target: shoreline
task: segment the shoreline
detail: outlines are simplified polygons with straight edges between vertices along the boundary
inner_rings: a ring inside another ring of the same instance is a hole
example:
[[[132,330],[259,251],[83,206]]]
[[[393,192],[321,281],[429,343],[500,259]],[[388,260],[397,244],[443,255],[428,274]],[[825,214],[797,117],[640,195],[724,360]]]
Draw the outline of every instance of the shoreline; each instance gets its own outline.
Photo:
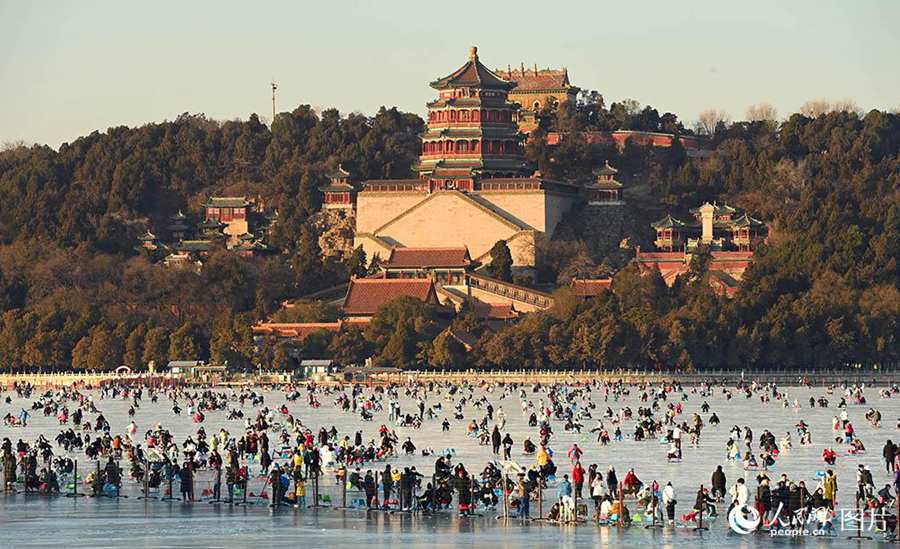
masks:
[[[623,382],[627,384],[678,384],[691,387],[706,383],[731,386],[744,382],[773,383],[780,385],[801,385],[824,386],[847,384],[888,385],[900,382],[900,370],[853,370],[757,371],[648,372],[633,370],[522,370],[488,371],[472,370],[450,371],[412,371],[378,372],[347,379],[339,375],[318,375],[305,378],[293,378],[288,374],[278,372],[195,377],[164,373],[160,374],[136,373],[122,375],[112,372],[20,373],[0,373],[0,388],[11,388],[17,383],[28,383],[36,387],[95,386],[111,382],[132,382],[158,387],[167,385],[224,387],[250,385],[278,385],[314,383],[325,386],[341,385],[354,383],[374,385],[388,384],[433,383],[517,384],[534,385],[568,384],[573,385],[601,382]]]

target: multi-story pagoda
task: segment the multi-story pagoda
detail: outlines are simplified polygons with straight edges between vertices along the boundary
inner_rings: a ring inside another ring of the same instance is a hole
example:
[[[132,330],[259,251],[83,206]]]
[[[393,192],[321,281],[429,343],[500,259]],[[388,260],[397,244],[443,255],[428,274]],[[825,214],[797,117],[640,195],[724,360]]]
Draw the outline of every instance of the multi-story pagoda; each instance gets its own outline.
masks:
[[[166,228],[170,236],[170,242],[178,242],[186,239],[189,237],[190,229],[187,218],[180,209],[177,213],[169,218],[169,224]]]
[[[477,177],[513,177],[522,175],[525,167],[521,141],[516,121],[518,105],[508,100],[508,93],[516,85],[499,77],[480,62],[477,53],[477,47],[472,46],[469,61],[449,75],[432,82],[430,86],[440,91],[437,100],[429,103],[428,128],[422,138],[422,149],[418,169],[420,177],[429,179],[433,190],[446,189],[475,190]]]
[[[615,179],[615,175],[619,172],[606,161],[603,167],[597,172],[597,176],[595,182],[584,186],[587,194],[588,204],[593,206],[598,205],[615,205],[622,204],[620,194],[622,187],[622,183]]]
[[[522,137],[515,122],[518,104],[509,100],[509,93],[514,84],[498,76],[479,61],[476,48],[472,46],[468,61],[454,72],[431,83],[439,97],[427,105],[429,111],[427,129],[421,136],[422,142],[417,178],[365,180],[355,196],[354,247],[362,247],[368,258],[387,258],[395,248],[468,248],[473,261],[483,264],[490,262],[490,250],[497,241],[505,240],[512,254],[514,267],[527,275],[535,264],[539,241],[551,235],[567,211],[581,199],[581,186],[569,182],[550,180],[526,167],[522,149]]]
[[[147,230],[143,236],[139,237],[140,247],[145,250],[152,252],[160,248],[160,245],[158,241],[156,236],[151,231]]]
[[[323,203],[323,207],[327,209],[341,209],[352,210],[355,205],[355,201],[356,189],[350,181],[350,173],[342,168],[340,163],[335,170],[328,174],[330,181],[329,185],[324,186],[317,189],[324,194]]]

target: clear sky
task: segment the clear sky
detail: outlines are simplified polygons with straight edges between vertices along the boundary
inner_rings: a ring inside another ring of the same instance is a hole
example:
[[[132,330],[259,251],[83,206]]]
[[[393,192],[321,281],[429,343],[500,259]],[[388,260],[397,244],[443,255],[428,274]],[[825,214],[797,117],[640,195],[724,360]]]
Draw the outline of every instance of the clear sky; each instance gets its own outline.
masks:
[[[784,116],[813,98],[854,99],[862,108],[900,108],[900,1],[756,0],[747,3],[716,0],[648,1],[433,1],[352,0],[263,2],[212,0],[93,1],[0,0],[0,142],[18,140],[58,145],[96,129],[173,119],[182,112],[201,113],[216,119],[245,118],[254,111],[267,120],[271,117],[269,80],[278,81],[278,110],[289,110],[302,103],[370,114],[383,104],[422,114],[434,93],[426,84],[465,63],[470,45],[478,45],[481,60],[491,68],[512,65],[567,67],[574,85],[602,92],[607,102],[628,98],[674,113],[690,125],[704,108],[720,108],[739,120],[749,104],[766,100]]]

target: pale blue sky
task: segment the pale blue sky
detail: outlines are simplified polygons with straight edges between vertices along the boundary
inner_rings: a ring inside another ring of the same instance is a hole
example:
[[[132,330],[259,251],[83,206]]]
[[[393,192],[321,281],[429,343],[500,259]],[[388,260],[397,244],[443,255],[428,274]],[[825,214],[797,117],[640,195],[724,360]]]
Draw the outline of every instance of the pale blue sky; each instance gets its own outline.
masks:
[[[171,119],[183,112],[202,112],[215,119],[245,118],[253,111],[268,119],[271,113],[269,82],[274,77],[279,84],[278,110],[288,110],[302,103],[370,114],[383,104],[422,114],[434,92],[426,84],[465,63],[469,46],[478,45],[482,61],[489,66],[566,66],[575,85],[600,91],[608,102],[628,97],[678,115],[690,124],[704,108],[717,107],[739,120],[749,104],[767,100],[784,116],[813,98],[854,99],[862,108],[900,108],[900,1],[683,0],[679,1],[515,1],[379,1],[279,2],[155,0],[145,2],[0,0],[0,142],[20,139],[55,146],[96,129]]]

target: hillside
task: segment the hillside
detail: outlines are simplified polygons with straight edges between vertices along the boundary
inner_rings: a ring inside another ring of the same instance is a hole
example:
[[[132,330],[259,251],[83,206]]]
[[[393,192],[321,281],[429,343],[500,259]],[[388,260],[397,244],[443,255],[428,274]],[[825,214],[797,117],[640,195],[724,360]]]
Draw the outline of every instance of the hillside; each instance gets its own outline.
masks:
[[[121,363],[137,366],[190,356],[210,357],[243,367],[268,357],[255,356],[248,323],[273,312],[281,300],[336,284],[361,269],[358,256],[342,262],[324,261],[307,220],[319,207],[318,187],[328,169],[340,163],[358,179],[408,176],[418,151],[422,121],[417,116],[386,109],[371,117],[328,110],[317,114],[305,105],[277,117],[271,131],[256,118],[220,123],[193,114],[136,128],[120,127],[82,137],[56,151],[40,146],[0,151],[0,369],[108,368]],[[655,149],[629,144],[623,149],[568,140],[552,148],[535,139],[527,148],[528,158],[547,176],[584,181],[606,159],[627,175],[636,211],[630,226],[637,242],[651,237],[646,221],[667,211],[682,211],[705,200],[725,199],[758,215],[773,228],[769,247],[759,252],[737,298],[727,302],[707,289],[701,264],[691,278],[669,289],[653,276],[639,279],[629,266],[617,278],[613,293],[588,302],[560,299],[557,307],[492,335],[462,316],[456,323],[483,336],[476,351],[462,357],[449,341],[424,330],[418,339],[406,315],[395,313],[366,338],[368,353],[385,354],[384,359],[409,366],[430,357],[433,364],[545,367],[556,364],[600,365],[769,367],[897,362],[900,357],[898,245],[900,226],[900,116],[873,111],[863,116],[835,111],[813,119],[796,114],[777,127],[763,123],[737,123],[717,131],[709,159],[689,158],[681,148]],[[179,210],[194,211],[212,193],[250,195],[279,212],[271,240],[283,254],[249,260],[224,253],[214,253],[200,272],[160,269],[134,248],[137,236]],[[583,238],[575,223],[543,275],[553,280],[582,258]],[[555,131],[576,133],[585,123],[570,113],[550,113]],[[419,345],[387,350],[390,330],[406,333]],[[337,347],[328,341],[315,341],[320,353]]]

